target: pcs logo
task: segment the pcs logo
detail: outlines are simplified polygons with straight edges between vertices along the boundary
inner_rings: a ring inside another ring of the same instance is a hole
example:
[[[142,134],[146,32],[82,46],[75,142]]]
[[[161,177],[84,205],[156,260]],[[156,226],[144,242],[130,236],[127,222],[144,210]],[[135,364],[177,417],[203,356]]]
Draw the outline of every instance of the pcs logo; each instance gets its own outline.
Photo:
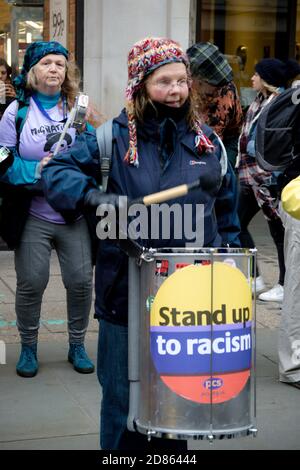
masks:
[[[216,377],[208,379],[203,383],[203,385],[204,387],[209,390],[215,390],[221,388],[223,385],[223,380],[220,378],[214,378]]]

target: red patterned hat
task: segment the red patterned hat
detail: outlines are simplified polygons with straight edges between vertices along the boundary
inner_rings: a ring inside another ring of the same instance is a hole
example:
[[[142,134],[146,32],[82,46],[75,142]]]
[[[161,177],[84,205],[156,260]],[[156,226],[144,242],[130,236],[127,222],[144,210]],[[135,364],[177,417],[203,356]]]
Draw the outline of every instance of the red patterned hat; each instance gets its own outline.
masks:
[[[187,68],[188,76],[190,76],[188,57],[177,42],[167,38],[154,38],[148,37],[136,43],[129,52],[128,57],[128,81],[126,89],[126,108],[128,117],[129,139],[129,148],[125,158],[128,163],[138,166],[137,142],[136,129],[136,121],[134,99],[145,78],[158,68],[167,64],[176,62],[183,63]],[[195,128],[198,138],[197,145],[204,145],[204,138],[207,143],[207,148],[213,148],[212,144],[205,137],[200,128],[200,123],[195,123]]]
[[[179,62],[183,63],[188,67],[188,58],[178,43],[172,40],[165,38],[145,38],[135,44],[129,52],[128,57],[128,82],[126,90],[126,98],[129,100],[133,99],[141,84],[144,78],[160,66],[170,63]]]

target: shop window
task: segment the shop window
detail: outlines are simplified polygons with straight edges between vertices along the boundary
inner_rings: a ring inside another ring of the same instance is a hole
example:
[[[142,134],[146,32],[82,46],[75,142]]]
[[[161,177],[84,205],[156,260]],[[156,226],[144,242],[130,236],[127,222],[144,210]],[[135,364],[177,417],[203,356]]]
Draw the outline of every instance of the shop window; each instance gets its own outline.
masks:
[[[226,56],[233,69],[235,82],[240,90],[243,105],[247,106],[254,96],[251,84],[251,78],[254,72],[255,64],[263,58],[272,57],[277,57],[284,60],[288,58],[291,45],[295,31],[292,25],[296,7],[295,2],[286,0],[248,0],[203,0],[198,2],[198,8],[197,41],[213,41]],[[297,29],[298,47],[296,52],[300,58],[300,13],[298,13]],[[300,8],[300,0],[298,0],[298,12]]]
[[[3,58],[11,65],[11,14],[12,6],[3,0],[0,0],[0,53],[0,57]]]
[[[297,3],[297,8],[296,27],[296,37],[294,54],[294,58],[299,62],[300,62],[300,0],[298,0]]]
[[[5,0],[0,0],[0,56],[4,58],[13,68],[14,74],[18,73],[22,65],[25,51],[28,45],[32,42],[43,39],[43,1],[39,0],[23,1],[19,0],[14,2]]]

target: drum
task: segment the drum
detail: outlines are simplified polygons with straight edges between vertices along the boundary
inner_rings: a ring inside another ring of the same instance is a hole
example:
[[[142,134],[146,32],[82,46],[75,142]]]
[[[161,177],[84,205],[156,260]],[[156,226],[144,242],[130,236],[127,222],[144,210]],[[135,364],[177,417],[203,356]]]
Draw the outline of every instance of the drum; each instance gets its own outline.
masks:
[[[131,258],[129,273],[129,359],[130,405],[128,428],[150,436],[179,439],[230,438],[256,433],[255,364],[255,303],[252,299],[253,267],[256,254],[255,250],[235,249],[192,249],[185,248],[152,250],[143,254],[139,263]]]

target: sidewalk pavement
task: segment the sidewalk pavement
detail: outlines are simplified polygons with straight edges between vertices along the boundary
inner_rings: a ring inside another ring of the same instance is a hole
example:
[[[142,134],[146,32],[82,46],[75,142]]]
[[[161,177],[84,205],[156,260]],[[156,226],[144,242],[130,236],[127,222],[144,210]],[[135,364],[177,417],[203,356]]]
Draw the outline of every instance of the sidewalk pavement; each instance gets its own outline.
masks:
[[[68,345],[66,330],[66,317],[65,296],[56,255],[52,255],[50,281],[44,296],[38,350],[40,369],[36,377],[27,380],[16,375],[15,367],[19,354],[19,340],[15,324],[14,302],[15,298],[15,276],[12,252],[0,251],[0,341],[4,341],[6,346],[6,365],[0,365],[0,450],[99,450],[99,413],[101,396],[96,374],[83,375],[76,373],[67,361]],[[275,303],[265,303],[257,301],[257,421],[258,433],[256,438],[248,437],[217,441],[212,444],[206,441],[189,441],[189,450],[248,449],[300,449],[300,421],[299,390],[278,382],[277,349],[277,335],[280,318],[280,305]],[[278,271],[275,247],[270,237],[267,224],[260,215],[255,218],[251,228],[259,250],[259,261],[261,272],[269,288],[277,282]],[[96,362],[98,322],[92,318],[92,312],[87,337],[87,350],[91,358]]]

